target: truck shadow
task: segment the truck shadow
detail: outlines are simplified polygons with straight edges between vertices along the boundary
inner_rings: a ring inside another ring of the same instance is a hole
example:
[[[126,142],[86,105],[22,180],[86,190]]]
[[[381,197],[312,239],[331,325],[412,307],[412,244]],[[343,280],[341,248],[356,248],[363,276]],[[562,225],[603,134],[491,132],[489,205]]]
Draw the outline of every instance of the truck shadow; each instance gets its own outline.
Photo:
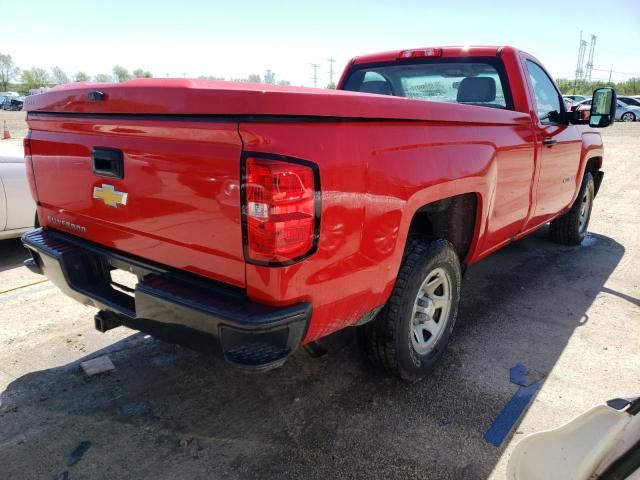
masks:
[[[587,311],[624,254],[624,247],[604,235],[591,235],[580,248],[559,247],[548,241],[543,230],[506,248],[467,270],[459,319],[449,350],[440,366],[425,381],[408,386],[369,367],[358,348],[352,331],[347,330],[325,339],[329,354],[315,360],[300,351],[281,368],[261,375],[246,375],[225,366],[222,362],[137,334],[89,355],[85,359],[108,353],[117,370],[101,376],[85,379],[78,362],[28,374],[12,382],[0,396],[0,462],[7,478],[23,478],[37,456],[43,475],[55,475],[64,469],[65,456],[82,441],[93,442],[84,459],[72,468],[74,478],[288,478],[487,478],[503,451],[485,443],[481,437],[516,389],[509,381],[509,368],[520,362],[543,379],[551,371],[573,333],[589,322]]]
[[[20,238],[16,239],[0,240],[0,272],[22,266],[22,262],[29,257],[27,250],[23,247]]]

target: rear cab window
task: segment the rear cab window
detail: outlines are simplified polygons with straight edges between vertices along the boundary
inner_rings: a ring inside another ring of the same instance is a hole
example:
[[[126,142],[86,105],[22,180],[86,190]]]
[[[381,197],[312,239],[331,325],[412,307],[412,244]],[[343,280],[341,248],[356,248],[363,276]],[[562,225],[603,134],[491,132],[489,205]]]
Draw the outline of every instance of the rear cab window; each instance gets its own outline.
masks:
[[[422,100],[475,105],[503,109],[513,109],[513,106],[503,65],[498,58],[468,57],[470,58],[434,58],[406,61],[399,61],[376,64],[355,65],[349,73],[344,83],[343,90],[396,96]]]

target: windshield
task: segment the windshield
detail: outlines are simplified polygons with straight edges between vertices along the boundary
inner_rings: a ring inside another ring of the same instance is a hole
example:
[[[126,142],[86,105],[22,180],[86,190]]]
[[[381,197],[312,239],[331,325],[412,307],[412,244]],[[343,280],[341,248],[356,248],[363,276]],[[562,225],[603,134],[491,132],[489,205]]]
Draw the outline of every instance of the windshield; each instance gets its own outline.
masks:
[[[501,64],[495,59],[467,58],[469,59],[431,59],[417,63],[396,63],[384,65],[365,65],[356,67],[349,75],[344,86],[344,90],[404,97],[422,100],[468,104],[498,108],[511,108],[511,103],[506,92],[504,76],[499,70]]]

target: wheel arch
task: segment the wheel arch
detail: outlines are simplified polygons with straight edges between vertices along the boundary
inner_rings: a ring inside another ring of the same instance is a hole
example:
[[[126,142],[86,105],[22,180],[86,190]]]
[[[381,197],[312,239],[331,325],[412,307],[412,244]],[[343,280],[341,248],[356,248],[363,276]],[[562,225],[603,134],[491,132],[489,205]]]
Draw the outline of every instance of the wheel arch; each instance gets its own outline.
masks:
[[[601,171],[603,159],[602,156],[593,156],[589,157],[586,163],[584,172],[590,172],[594,180],[595,194],[596,196],[602,182],[603,176],[603,172]]]
[[[451,242],[461,262],[465,263],[477,240],[481,221],[481,195],[476,192],[466,192],[433,201],[420,206],[414,211],[409,225],[405,250],[409,239],[417,237],[437,239],[441,238]]]

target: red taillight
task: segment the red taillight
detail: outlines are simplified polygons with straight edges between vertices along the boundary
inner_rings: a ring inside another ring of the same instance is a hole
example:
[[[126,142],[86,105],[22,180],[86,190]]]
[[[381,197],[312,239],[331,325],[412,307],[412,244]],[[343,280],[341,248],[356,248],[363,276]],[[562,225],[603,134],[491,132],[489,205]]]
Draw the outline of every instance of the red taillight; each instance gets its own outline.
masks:
[[[30,133],[29,131],[25,137],[24,136],[23,142],[24,154],[25,158],[31,156],[31,146],[30,137]]]
[[[400,59],[420,58],[427,57],[442,57],[442,48],[425,48],[421,49],[408,50],[402,51],[398,57]]]
[[[25,166],[26,174],[31,194],[34,201],[38,202],[38,197],[36,185],[32,159],[31,138],[31,132],[29,131],[23,140],[23,144],[25,161]]]
[[[319,209],[318,184],[316,172],[311,163],[280,160],[258,156],[246,158],[245,165],[244,192],[245,236],[247,260],[258,263],[279,264],[300,259],[313,252],[316,246]]]

